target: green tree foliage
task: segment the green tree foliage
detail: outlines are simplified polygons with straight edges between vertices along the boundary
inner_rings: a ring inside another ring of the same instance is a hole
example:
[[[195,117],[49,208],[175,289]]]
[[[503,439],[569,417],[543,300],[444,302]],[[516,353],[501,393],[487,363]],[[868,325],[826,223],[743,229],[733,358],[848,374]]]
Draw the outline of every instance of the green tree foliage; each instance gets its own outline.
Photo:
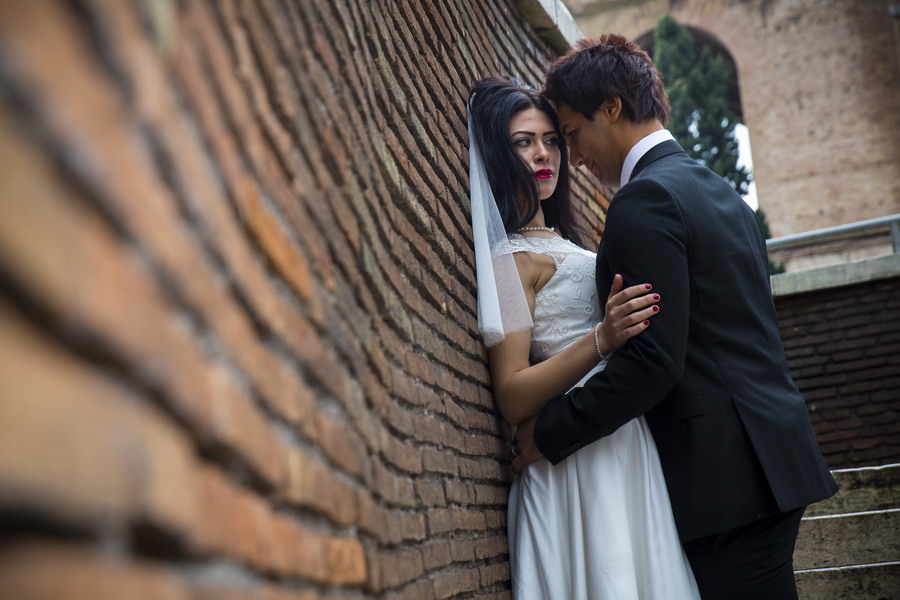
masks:
[[[729,97],[730,70],[724,58],[711,47],[695,40],[689,30],[681,26],[669,15],[663,15],[655,28],[652,52],[653,61],[663,76],[672,109],[668,127],[681,146],[694,158],[704,164],[731,184],[741,196],[746,195],[753,175],[744,167],[737,165],[739,150],[735,130],[739,115]],[[766,239],[771,236],[763,211],[759,208],[756,212],[757,220]],[[769,274],[785,272],[783,264],[769,261]]]
[[[738,167],[738,144],[734,130],[739,118],[729,98],[730,70],[724,58],[710,46],[698,43],[687,29],[678,24],[670,15],[660,17],[654,33],[653,60],[664,79],[672,110],[668,127],[676,139],[689,154],[731,183],[740,195],[746,195],[752,176],[744,166]]]

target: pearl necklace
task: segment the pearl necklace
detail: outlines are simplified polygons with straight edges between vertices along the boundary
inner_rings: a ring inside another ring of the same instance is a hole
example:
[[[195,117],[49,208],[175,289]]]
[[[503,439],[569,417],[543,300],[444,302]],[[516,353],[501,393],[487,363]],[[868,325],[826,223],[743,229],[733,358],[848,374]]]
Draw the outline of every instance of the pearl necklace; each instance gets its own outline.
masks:
[[[535,226],[533,227],[523,227],[518,229],[519,232],[528,231],[546,231],[551,233],[555,233],[555,227],[547,227]]]

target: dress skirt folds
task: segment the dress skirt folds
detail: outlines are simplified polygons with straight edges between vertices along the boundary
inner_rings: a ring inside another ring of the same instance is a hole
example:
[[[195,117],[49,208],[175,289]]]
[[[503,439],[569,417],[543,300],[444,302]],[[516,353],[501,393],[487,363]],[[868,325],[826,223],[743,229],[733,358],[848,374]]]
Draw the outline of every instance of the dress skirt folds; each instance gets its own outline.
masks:
[[[545,459],[529,465],[513,482],[509,498],[508,529],[513,599],[520,600],[686,600],[699,598],[694,578],[679,541],[656,447],[643,416],[625,424],[611,435],[585,446],[554,467]],[[527,251],[553,256],[558,271],[537,294],[532,335],[532,363],[549,358],[586,333],[598,322],[599,312],[594,279],[594,254],[556,237],[550,239],[510,236],[510,252]],[[578,384],[606,366],[602,362]]]

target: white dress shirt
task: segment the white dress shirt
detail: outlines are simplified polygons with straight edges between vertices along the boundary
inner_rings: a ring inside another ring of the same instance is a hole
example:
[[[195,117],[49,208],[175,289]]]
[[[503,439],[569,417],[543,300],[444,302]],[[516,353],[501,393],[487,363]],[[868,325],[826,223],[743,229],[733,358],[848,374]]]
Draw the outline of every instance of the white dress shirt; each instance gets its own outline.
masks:
[[[668,140],[675,140],[674,136],[666,129],[660,129],[646,136],[631,148],[624,161],[620,177],[620,187],[624,186],[630,180],[634,167],[643,156],[650,150],[657,145]]]

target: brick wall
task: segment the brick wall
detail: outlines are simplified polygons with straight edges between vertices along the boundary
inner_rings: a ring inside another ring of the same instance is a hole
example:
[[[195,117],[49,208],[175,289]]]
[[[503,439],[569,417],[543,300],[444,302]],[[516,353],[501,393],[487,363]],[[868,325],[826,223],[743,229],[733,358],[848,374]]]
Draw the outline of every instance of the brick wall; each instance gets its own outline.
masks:
[[[505,508],[509,480],[508,433],[495,414],[475,315],[473,256],[470,245],[464,98],[471,83],[486,74],[510,73],[536,83],[552,53],[527,25],[513,1],[152,0],[0,2],[0,421],[0,597],[22,599],[121,599],[508,598]],[[598,224],[604,210],[578,178],[582,217]]]
[[[776,298],[782,337],[793,376],[808,405],[812,422],[826,460],[831,468],[841,468],[900,463],[900,278],[891,278],[854,285]]]

